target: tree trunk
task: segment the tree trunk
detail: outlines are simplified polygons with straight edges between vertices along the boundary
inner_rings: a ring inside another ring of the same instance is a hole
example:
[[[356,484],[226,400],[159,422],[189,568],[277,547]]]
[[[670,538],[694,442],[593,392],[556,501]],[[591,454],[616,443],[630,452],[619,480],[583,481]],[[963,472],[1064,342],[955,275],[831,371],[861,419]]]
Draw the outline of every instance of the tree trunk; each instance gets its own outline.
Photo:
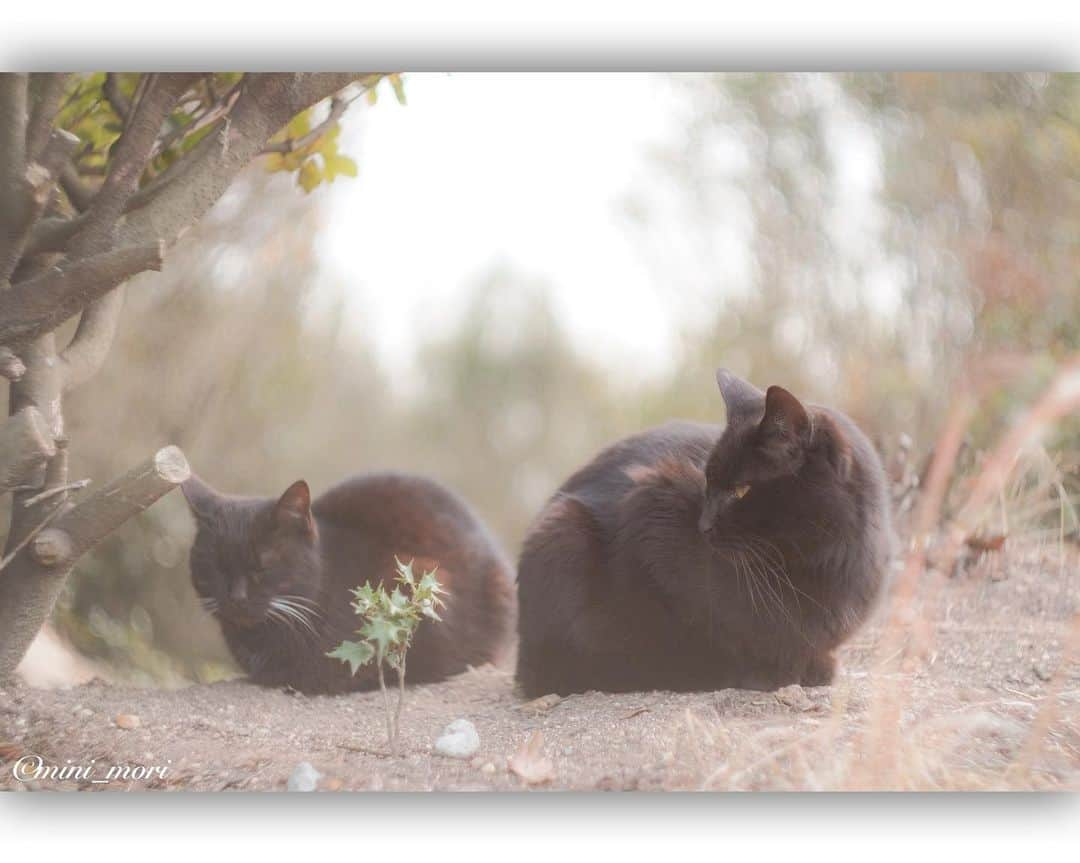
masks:
[[[147,168],[165,140],[174,141],[169,119],[178,105],[198,97],[201,74],[144,74],[130,102],[119,90],[116,79],[107,75],[102,94],[122,120],[122,132],[108,152],[106,173],[98,186],[83,181],[73,157],[80,139],[52,126],[65,94],[66,74],[0,75],[0,375],[10,381],[9,418],[0,425],[0,493],[13,492],[10,527],[0,563],[0,683],[12,673],[49,614],[74,563],[112,531],[188,477],[189,469],[181,451],[168,447],[73,507],[67,497],[89,481],[69,482],[62,395],[98,372],[109,350],[123,301],[120,287],[134,274],[161,266],[165,249],[208,211],[240,171],[263,151],[269,139],[296,115],[357,80],[370,87],[382,76],[353,73],[245,74],[230,97],[205,108],[214,125],[201,141],[146,183]],[[75,315],[80,321],[70,344],[58,351],[54,330]],[[330,115],[335,121],[344,107],[337,102]]]

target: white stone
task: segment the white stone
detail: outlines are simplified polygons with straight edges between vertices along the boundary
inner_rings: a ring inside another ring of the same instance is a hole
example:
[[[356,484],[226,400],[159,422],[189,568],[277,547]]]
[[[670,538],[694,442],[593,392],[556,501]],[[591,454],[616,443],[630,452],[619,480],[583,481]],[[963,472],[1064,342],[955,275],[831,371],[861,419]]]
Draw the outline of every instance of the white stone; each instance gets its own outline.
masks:
[[[306,792],[311,792],[316,790],[318,782],[322,775],[308,762],[300,762],[289,777],[287,784],[287,791]]]
[[[435,752],[448,757],[464,759],[469,758],[478,751],[480,744],[479,736],[475,727],[468,719],[457,719],[449,724],[435,743]]]

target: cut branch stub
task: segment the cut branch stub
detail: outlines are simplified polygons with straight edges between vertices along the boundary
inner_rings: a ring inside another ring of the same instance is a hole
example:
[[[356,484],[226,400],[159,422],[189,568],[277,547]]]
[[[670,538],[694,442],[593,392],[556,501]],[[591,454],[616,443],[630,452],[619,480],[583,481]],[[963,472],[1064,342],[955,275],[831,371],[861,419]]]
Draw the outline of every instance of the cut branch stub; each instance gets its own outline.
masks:
[[[48,531],[65,533],[71,542],[68,561],[72,563],[125,522],[146,508],[190,476],[190,468],[181,450],[173,445],[159,451],[149,459],[97,491],[54,521]]]
[[[20,380],[26,371],[26,367],[22,360],[7,347],[0,347],[0,376],[1,376],[13,382]]]
[[[70,509],[61,512],[30,537],[27,545],[15,554],[0,575],[0,682],[11,676],[34,638],[51,613],[68,574],[77,560],[125,522],[145,509],[190,476],[190,469],[182,452],[175,446],[165,448]]]
[[[74,549],[69,535],[62,530],[53,528],[46,528],[36,535],[30,542],[30,551],[36,561],[44,567],[51,568],[58,566],[72,560]]]
[[[55,455],[56,449],[47,422],[37,408],[30,406],[19,411],[0,425],[0,493],[30,484],[47,460]]]

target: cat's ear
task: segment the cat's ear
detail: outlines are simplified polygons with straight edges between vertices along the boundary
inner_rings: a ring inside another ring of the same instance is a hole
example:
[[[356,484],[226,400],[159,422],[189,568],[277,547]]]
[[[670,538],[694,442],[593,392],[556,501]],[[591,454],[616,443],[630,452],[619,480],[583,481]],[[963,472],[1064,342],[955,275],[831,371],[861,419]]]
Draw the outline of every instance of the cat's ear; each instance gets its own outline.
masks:
[[[726,407],[728,424],[747,418],[759,416],[765,403],[765,395],[761,390],[724,368],[719,368],[716,373],[716,380]]]
[[[273,514],[275,526],[279,528],[298,529],[307,533],[314,533],[314,523],[311,511],[311,498],[309,486],[304,480],[297,480],[286,490],[275,504]]]
[[[221,496],[211,487],[195,475],[191,475],[188,479],[181,483],[181,490],[193,515],[199,518],[212,518],[217,510],[218,502]]]
[[[803,444],[809,443],[811,435],[811,420],[803,404],[792,394],[782,387],[774,385],[769,387],[765,395],[765,412],[760,427],[763,433],[769,438],[779,438]]]

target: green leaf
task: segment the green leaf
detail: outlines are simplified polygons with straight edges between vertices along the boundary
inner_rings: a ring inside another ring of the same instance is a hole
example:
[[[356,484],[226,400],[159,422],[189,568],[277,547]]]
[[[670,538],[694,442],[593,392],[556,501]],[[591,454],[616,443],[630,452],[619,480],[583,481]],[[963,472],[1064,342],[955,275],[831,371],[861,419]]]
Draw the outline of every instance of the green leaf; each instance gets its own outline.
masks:
[[[301,167],[297,177],[298,182],[306,193],[310,193],[318,186],[322,179],[322,172],[316,160],[314,159],[308,159]]]
[[[366,640],[374,644],[377,658],[380,659],[386,656],[390,648],[399,644],[401,639],[406,635],[405,629],[396,622],[383,618],[377,617],[364,624],[359,631]]]
[[[346,156],[340,155],[333,155],[328,157],[324,155],[324,171],[327,179],[332,182],[335,177],[339,175],[345,175],[351,177],[356,177],[358,172],[356,161]]]
[[[398,578],[399,581],[412,587],[415,585],[413,569],[414,559],[405,564],[395,555],[395,560]]]
[[[351,668],[351,672],[354,676],[359,668],[366,665],[375,658],[376,652],[372,645],[366,642],[344,641],[336,648],[325,655],[331,658],[335,658],[348,663]]]

